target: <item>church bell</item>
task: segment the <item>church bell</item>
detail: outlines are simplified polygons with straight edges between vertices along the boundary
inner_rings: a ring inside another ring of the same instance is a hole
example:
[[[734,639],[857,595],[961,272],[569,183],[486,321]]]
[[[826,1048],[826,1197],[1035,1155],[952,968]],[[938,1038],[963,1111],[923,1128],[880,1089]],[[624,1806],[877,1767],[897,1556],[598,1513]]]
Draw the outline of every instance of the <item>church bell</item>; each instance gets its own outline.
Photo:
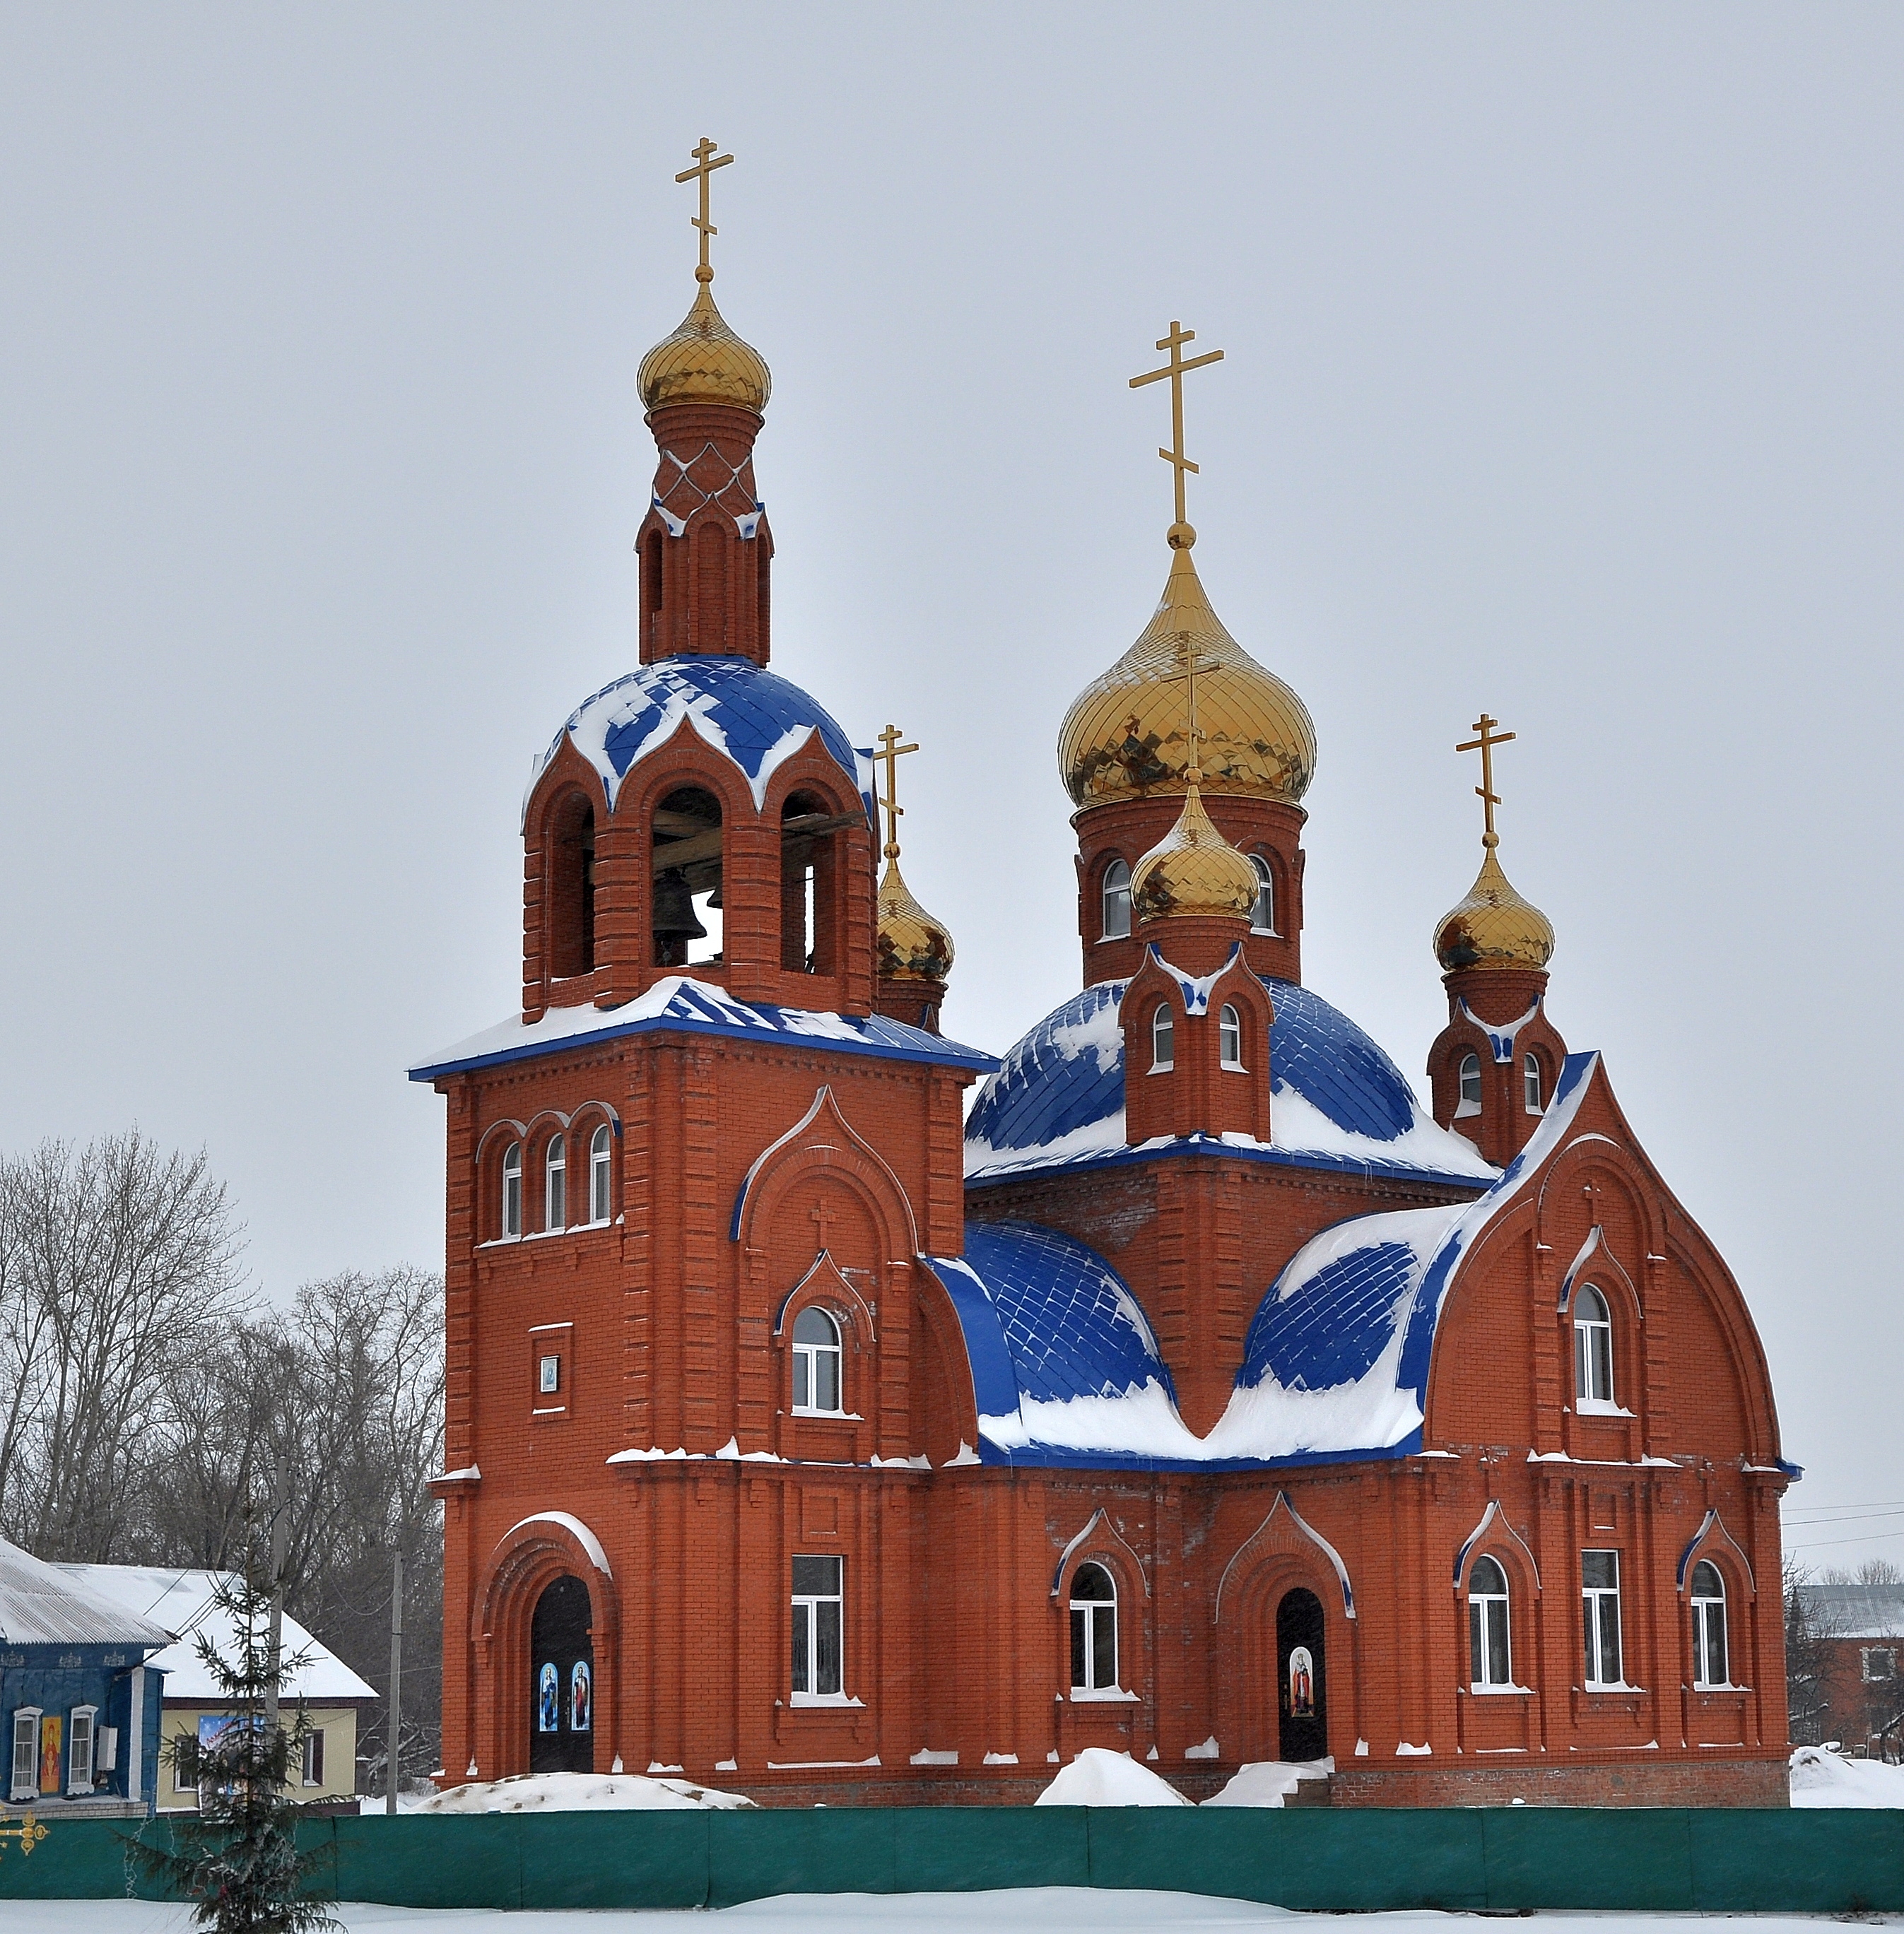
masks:
[[[706,929],[700,924],[693,908],[691,894],[683,870],[677,867],[667,869],[655,879],[652,930],[657,939],[705,938]]]

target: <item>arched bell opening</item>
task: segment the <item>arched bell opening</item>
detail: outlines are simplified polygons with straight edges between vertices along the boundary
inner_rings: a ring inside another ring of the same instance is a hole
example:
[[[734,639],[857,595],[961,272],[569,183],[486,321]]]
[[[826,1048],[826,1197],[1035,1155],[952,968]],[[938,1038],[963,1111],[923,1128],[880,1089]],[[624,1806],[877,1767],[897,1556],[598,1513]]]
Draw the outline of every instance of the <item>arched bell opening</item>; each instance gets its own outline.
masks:
[[[574,1575],[564,1573],[545,1587],[537,1600],[531,1623],[529,1764],[531,1773],[560,1771],[592,1772],[594,1769],[594,1660],[590,1595],[585,1583]]]
[[[667,968],[719,962],[723,959],[722,875],[723,851],[722,809],[719,798],[703,787],[691,786],[676,788],[662,799],[653,813],[652,923],[655,965]]]
[[[570,791],[556,803],[550,816],[547,847],[549,969],[551,978],[569,978],[590,973],[595,965],[595,817],[592,803],[580,792]]]
[[[812,792],[797,791],[789,795],[782,812],[782,966],[784,971],[830,976],[840,972],[841,939],[838,930],[842,882],[840,857],[841,830],[852,815],[835,813],[830,801]]]

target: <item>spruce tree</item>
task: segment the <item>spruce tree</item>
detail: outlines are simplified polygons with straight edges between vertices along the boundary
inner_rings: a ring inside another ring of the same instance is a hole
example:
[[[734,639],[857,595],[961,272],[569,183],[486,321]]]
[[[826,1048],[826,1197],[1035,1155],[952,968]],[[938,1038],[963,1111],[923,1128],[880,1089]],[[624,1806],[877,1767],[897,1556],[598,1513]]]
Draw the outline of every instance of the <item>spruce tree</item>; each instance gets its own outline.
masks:
[[[227,1709],[227,1722],[208,1740],[181,1734],[167,1750],[178,1785],[198,1788],[198,1810],[174,1826],[168,1847],[134,1844],[128,1850],[147,1877],[195,1903],[195,1923],[218,1934],[308,1934],[340,1924],[308,1892],[321,1853],[299,1854],[294,1835],[303,1808],[287,1796],[292,1767],[300,1765],[310,1728],[301,1698],[290,1727],[272,1723],[285,1682],[309,1661],[306,1653],[286,1657],[273,1645],[272,1594],[248,1565],[244,1575],[221,1577],[212,1602],[230,1618],[228,1657],[203,1630],[196,1636],[196,1649]]]

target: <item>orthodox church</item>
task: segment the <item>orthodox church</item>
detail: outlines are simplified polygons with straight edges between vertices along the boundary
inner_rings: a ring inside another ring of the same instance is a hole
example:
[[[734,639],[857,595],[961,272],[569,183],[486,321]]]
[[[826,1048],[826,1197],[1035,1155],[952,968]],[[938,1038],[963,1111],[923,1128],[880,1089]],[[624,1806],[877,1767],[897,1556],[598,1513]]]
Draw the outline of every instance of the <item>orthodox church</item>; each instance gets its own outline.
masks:
[[[1385,1051],[1302,979],[1305,810],[1318,736],[1298,695],[1236,642],[1204,592],[1182,505],[1182,386],[1189,332],[1163,339],[1173,401],[1177,505],[1161,600],[1131,646],[1076,699],[1058,733],[1077,837],[1082,989],[998,1059],[940,1032],[954,946],[902,878],[891,805],[899,734],[865,749],[820,701],[770,668],[772,536],[754,471],[770,378],[713,303],[708,182],[731,157],[694,149],[701,256],[692,306],[638,372],[658,462],[639,553],[639,664],[581,703],[549,743],[523,801],[523,972],[520,1012],[411,1071],[447,1098],[447,1375],[444,1759],[450,1782],[559,1767],[682,1776],[777,1803],[1026,1801],[1083,1748],[1124,1750],[1200,1799],[1249,1762],[1305,1763],[1334,1803],[1784,1803],[1785,1744],[1778,1501],[1788,1483],[1763,1351],[1736,1282],[1637,1143],[1597,1053],[1570,1051],[1546,1008],[1553,929],[1502,872],[1493,824],[1496,720],[1478,724],[1487,827],[1481,874],[1433,935],[1449,1019],[1429,1053],[1427,1107]]]

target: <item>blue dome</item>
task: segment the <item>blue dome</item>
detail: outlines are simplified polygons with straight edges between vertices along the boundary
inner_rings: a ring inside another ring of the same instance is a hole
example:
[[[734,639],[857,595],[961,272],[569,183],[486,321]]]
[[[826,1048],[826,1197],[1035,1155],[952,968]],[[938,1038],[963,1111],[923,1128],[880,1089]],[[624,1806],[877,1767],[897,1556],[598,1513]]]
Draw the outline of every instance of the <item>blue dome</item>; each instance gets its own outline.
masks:
[[[863,773],[859,757],[839,724],[806,691],[748,659],[739,656],[679,655],[641,666],[589,697],[568,718],[536,767],[531,788],[568,737],[600,774],[611,811],[623,777],[646,752],[667,742],[685,718],[707,744],[731,760],[747,779],[758,807],[775,769],[815,734],[872,811],[869,758]]]

